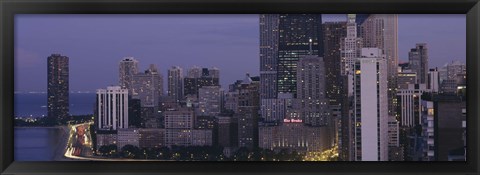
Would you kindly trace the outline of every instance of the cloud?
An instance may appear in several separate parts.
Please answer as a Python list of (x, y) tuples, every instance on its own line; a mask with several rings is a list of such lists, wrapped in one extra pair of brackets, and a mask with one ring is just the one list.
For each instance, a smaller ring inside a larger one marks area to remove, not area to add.
[(19, 68), (27, 68), (38, 67), (36, 66), (42, 62), (41, 57), (36, 53), (22, 48), (18, 48), (16, 49), (15, 50), (15, 66)]

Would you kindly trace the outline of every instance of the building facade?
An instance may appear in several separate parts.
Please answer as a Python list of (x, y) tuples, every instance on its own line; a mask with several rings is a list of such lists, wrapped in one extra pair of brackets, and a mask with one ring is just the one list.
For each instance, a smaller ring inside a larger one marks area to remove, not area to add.
[(69, 59), (67, 56), (63, 56), (59, 54), (53, 54), (47, 58), (48, 63), (47, 70), (47, 79), (48, 83), (47, 90), (47, 115), (49, 118), (53, 118), (58, 121), (58, 119), (63, 119), (69, 117)]
[(128, 91), (127, 89), (123, 89), (119, 86), (110, 86), (105, 89), (98, 89), (96, 93), (96, 120), (97, 126), (99, 130), (114, 130), (128, 128), (129, 124)]

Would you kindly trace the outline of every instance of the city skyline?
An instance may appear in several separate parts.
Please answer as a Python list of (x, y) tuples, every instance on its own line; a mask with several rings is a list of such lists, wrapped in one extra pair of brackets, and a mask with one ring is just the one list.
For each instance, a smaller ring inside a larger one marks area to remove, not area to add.
[[(46, 91), (45, 81), (46, 67), (45, 58), (52, 53), (57, 53), (68, 56), (71, 62), (70, 83), (71, 91), (94, 91), (105, 86), (118, 84), (118, 71), (114, 66), (108, 67), (102, 65), (117, 65), (123, 57), (132, 56), (139, 60), (139, 70), (146, 70), (149, 64), (157, 64), (160, 73), (166, 76), (168, 68), (178, 65), (186, 70), (194, 66), (210, 68), (215, 67), (219, 68), (222, 75), (219, 82), (225, 90), (227, 85), (243, 78), (244, 74), (248, 72), (253, 76), (259, 76), (259, 63), (258, 59), (259, 49), (259, 34), (258, 15), (117, 15), (19, 15), (16, 19), (16, 54), (15, 62), (16, 78), (15, 91)], [(424, 42), (429, 44), (429, 68), (442, 66), (452, 60), (459, 60), (465, 62), (465, 37), (457, 37), (465, 35), (465, 15), (399, 15), (399, 49), (399, 62), (408, 62), (408, 51), (418, 43)], [(323, 22), (334, 21), (346, 21), (346, 15), (323, 15)], [(33, 27), (38, 25), (57, 26), (57, 28)], [(161, 26), (163, 33), (153, 32)], [(187, 32), (182, 35), (175, 35), (177, 32)], [(98, 78), (92, 79), (85, 80), (93, 75)], [(208, 41), (200, 45), (199, 41)], [(111, 36), (103, 36), (106, 32)], [(66, 26), (72, 24), (75, 28)], [(164, 86), (164, 93), (168, 89)], [(45, 44), (47, 39), (52, 40)], [(86, 67), (91, 68), (87, 72)], [(31, 31), (34, 28), (37, 32)]]

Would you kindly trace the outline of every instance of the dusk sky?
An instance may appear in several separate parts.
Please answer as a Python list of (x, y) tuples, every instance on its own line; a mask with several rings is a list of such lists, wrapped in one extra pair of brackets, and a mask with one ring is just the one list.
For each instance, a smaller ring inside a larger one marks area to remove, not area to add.
[[(132, 56), (140, 61), (139, 68), (142, 72), (151, 64), (156, 64), (164, 77), (164, 84), (167, 84), (167, 69), (177, 65), (186, 70), (195, 65), (201, 67), (218, 67), (220, 71), (220, 81), (223, 88), (237, 80), (242, 79), (247, 72), (254, 76), (259, 76), (259, 28), (258, 15), (37, 15), (16, 15), (15, 20), (15, 91), (46, 91), (47, 85), (47, 57), (55, 52), (70, 57), (70, 91), (93, 91), (111, 85), (118, 85), (118, 64), (123, 57)], [(466, 25), (465, 14), (459, 15), (399, 15), (398, 26), (398, 45), (400, 62), (407, 62), (409, 49), (414, 48), (416, 43), (424, 42), (428, 44), (429, 54), (429, 67), (440, 67), (453, 60), (458, 60), (465, 63), (466, 57)], [(346, 15), (323, 15), (323, 21), (346, 21)]]

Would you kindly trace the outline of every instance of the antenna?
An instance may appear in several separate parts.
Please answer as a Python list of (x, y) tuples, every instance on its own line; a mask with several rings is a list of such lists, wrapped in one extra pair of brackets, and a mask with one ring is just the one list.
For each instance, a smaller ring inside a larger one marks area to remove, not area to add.
[(312, 47), (312, 40), (310, 37), (309, 42), (309, 55), (312, 55), (313, 54)]

